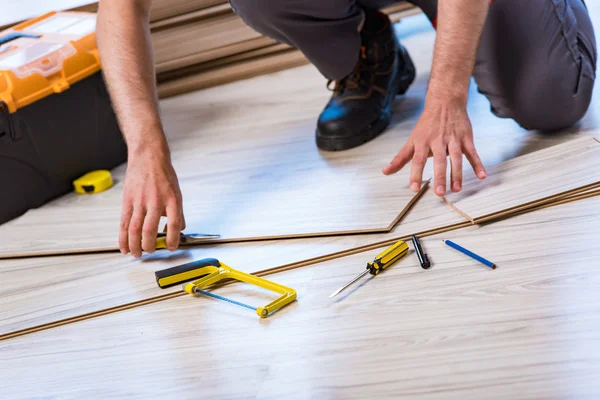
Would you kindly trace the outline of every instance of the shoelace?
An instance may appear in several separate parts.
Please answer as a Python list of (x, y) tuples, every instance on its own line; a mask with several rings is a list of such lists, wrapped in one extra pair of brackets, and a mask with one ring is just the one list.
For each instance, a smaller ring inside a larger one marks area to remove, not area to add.
[[(360, 88), (361, 76), (361, 70), (363, 66), (363, 61), (367, 58), (365, 45), (360, 47), (361, 55), (353, 71), (347, 76), (341, 80), (328, 80), (327, 85), (327, 89), (334, 92), (337, 96), (347, 90), (351, 90)], [(331, 84), (333, 81), (335, 84), (332, 90), (331, 88)]]

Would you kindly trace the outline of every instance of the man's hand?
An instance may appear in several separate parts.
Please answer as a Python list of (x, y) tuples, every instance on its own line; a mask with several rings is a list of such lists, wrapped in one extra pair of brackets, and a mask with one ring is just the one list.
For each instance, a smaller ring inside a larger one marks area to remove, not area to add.
[(451, 173), (451, 190), (456, 193), (462, 189), (462, 155), (465, 154), (478, 178), (482, 179), (486, 178), (486, 172), (474, 146), (472, 128), (466, 110), (466, 105), (460, 101), (432, 100), (425, 108), (414, 129), (409, 139), (392, 161), (382, 172), (387, 175), (395, 173), (401, 169), (412, 159), (410, 178), (410, 186), (412, 191), (417, 192), (421, 186), (423, 171), (428, 158), (432, 153), (434, 161), (434, 184), (435, 192), (439, 197), (446, 194), (447, 159), (450, 155)]
[(153, 152), (147, 151), (138, 155), (130, 156), (125, 179), (119, 240), (120, 251), (125, 254), (130, 252), (136, 258), (141, 256), (143, 250), (151, 254), (155, 251), (156, 241), (161, 216), (167, 216), (167, 249), (173, 251), (179, 246), (179, 233), (186, 228), (182, 205), (182, 198), (177, 177), (167, 154), (163, 152)]
[(171, 163), (167, 142), (160, 118), (155, 80), (156, 76), (150, 36), (149, 17), (152, 0), (101, 0), (97, 20), (97, 41), (104, 75), (115, 110), (128, 147), (128, 168), (126, 172), (119, 243), (121, 251), (126, 254), (131, 252), (134, 257), (140, 257), (143, 251), (152, 252), (156, 249), (156, 239), (161, 215), (167, 217), (167, 248), (172, 251), (178, 247), (180, 233), (185, 227), (182, 205), (182, 199), (176, 175)]
[(444, 196), (446, 189), (447, 155), (451, 157), (451, 190), (457, 192), (462, 188), (462, 154), (464, 153), (471, 164), (477, 176), (481, 179), (486, 178), (486, 172), (474, 147), (472, 129), (466, 110), (469, 84), (475, 61), (477, 49), (489, 6), (489, 0), (439, 0), (437, 12), (438, 16), (437, 33), (432, 70), (423, 114), (419, 119), (408, 141), (393, 160), (382, 172), (387, 175), (397, 172), (412, 159), (410, 179), (411, 190), (417, 192), (421, 185), (423, 169), (429, 156), (434, 155), (434, 181), (435, 193), (439, 196)]

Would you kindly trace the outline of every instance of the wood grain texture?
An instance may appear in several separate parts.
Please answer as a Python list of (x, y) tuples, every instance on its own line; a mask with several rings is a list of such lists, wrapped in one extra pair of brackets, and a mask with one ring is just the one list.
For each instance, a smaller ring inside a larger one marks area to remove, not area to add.
[[(157, 87), (159, 97), (163, 99), (170, 97), (192, 92), (262, 75), (281, 71), (299, 66), (308, 64), (309, 63), (302, 53), (294, 49), (286, 48), (284, 49), (278, 49), (272, 53), (269, 51), (265, 54), (246, 60), (237, 61), (214, 68), (207, 68), (201, 65), (194, 68), (204, 70), (196, 73), (165, 81), (159, 83)], [(240, 59), (239, 55), (233, 55), (233, 59)], [(227, 63), (228, 59), (219, 61)]]
[[(600, 252), (595, 244), (600, 237), (600, 198), (539, 211), (481, 227), (474, 227), (422, 241), (434, 264), (430, 270), (422, 271), (413, 253), (378, 277), (366, 280), (333, 301), (326, 296), (357, 273), (378, 251), (352, 256), (315, 267), (274, 275), (272, 279), (295, 288), (299, 292), (298, 301), (266, 320), (261, 321), (251, 311), (210, 299), (187, 296), (0, 343), (1, 398), (78, 398), (95, 396), (139, 398), (156, 397), (197, 398), (198, 393), (207, 398), (404, 398), (479, 398), (483, 399), (594, 398), (600, 395), (600, 385), (596, 378), (600, 371), (600, 296), (598, 292)], [(497, 262), (498, 270), (491, 271), (441, 243), (441, 238), (449, 238)], [(240, 284), (219, 289), (219, 294), (260, 305), (261, 296)]]
[(150, 14), (151, 21), (156, 21), (163, 20), (177, 16), (188, 14), (200, 10), (223, 5), (228, 5), (227, 0), (153, 0), (151, 8), (151, 16)]
[[(296, 51), (293, 56), (299, 61), (291, 63), (280, 63), (285, 50), (291, 50), (290, 46), (279, 44), (269, 38), (260, 35), (254, 38), (199, 51), (197, 47), (193, 47), (193, 54), (175, 58), (171, 58), (156, 63), (157, 76), (159, 83), (174, 80), (168, 84), (159, 85), (159, 95), (163, 98), (249, 78), (261, 74), (290, 68), (308, 63), (308, 61)], [(156, 22), (151, 25), (155, 30), (162, 27), (175, 27), (184, 23), (196, 25), (205, 24), (204, 20), (216, 17), (224, 18), (228, 15), (233, 16), (228, 5), (214, 7)], [(397, 22), (406, 17), (420, 13), (420, 9), (406, 2), (400, 2), (395, 5), (381, 10), (389, 15), (392, 22)], [(228, 65), (226, 69), (210, 71), (216, 67)], [(246, 63), (238, 63), (252, 58), (258, 58)], [(270, 59), (264, 56), (272, 53), (276, 53)], [(172, 30), (168, 30), (168, 35), (175, 34)]]
[[(353, 231), (385, 230), (414, 195), (408, 188), (408, 170), (391, 177), (383, 176), (381, 170), (401, 137), (410, 134), (409, 130), (402, 129), (384, 135), (378, 140), (347, 152), (335, 153), (318, 152), (314, 144), (315, 119), (330, 95), (317, 71), (312, 67), (290, 73), (296, 80), (275, 75), (205, 92), (199, 92), (176, 98), (163, 100), (161, 106), (164, 124), (168, 134), (174, 166), (178, 174), (183, 193), (188, 231), (220, 233), (224, 240)], [(108, 191), (92, 196), (82, 196), (71, 193), (0, 227), (1, 257), (31, 254), (51, 254), (108, 249), (116, 249), (125, 165), (113, 170), (115, 185)]]
[[(0, 262), (1, 282), (11, 282), (10, 286), (0, 285), (3, 292), (0, 307), (3, 332), (26, 327), (153, 296), (162, 293), (154, 286), (153, 271), (182, 263), (192, 259), (213, 256), (221, 257), (237, 268), (257, 268), (264, 269), (349, 249), (378, 240), (378, 236), (369, 235), (361, 243), (354, 237), (285, 241), (286, 251), (267, 250), (263, 246), (268, 242), (217, 246), (179, 251), (174, 254), (158, 253), (138, 263), (128, 258), (117, 255), (105, 264), (113, 267), (98, 267), (98, 256), (48, 258), (36, 264), (30, 264), (30, 260), (9, 260)], [(268, 105), (275, 115), (285, 112), (290, 120), (300, 120), (316, 115), (328, 94), (323, 89), (323, 82), (310, 66), (278, 74), (276, 78), (263, 77), (201, 92), (206, 102), (193, 104), (185, 100), (163, 101), (163, 110), (166, 114), (166, 127), (176, 129), (178, 124), (188, 124), (191, 130), (201, 121), (203, 134), (213, 131), (239, 129), (246, 126), (248, 120), (258, 129), (268, 130), (269, 121), (255, 116), (261, 114), (261, 107)], [(488, 166), (519, 154), (574, 139), (572, 133), (563, 135), (528, 135), (509, 121), (496, 119), (490, 114), (488, 101), (473, 89), (470, 95), (469, 110), (475, 133), (476, 144), (485, 165)], [(411, 131), (422, 105), (421, 100), (425, 93), (434, 35), (423, 15), (406, 20), (397, 27), (398, 33), (416, 61), (419, 73), (418, 78), (405, 99), (395, 102), (395, 120), (389, 131), (377, 140), (386, 142), (389, 152), (378, 157), (390, 159)], [(436, 227), (448, 222), (439, 219), (442, 215), (458, 218), (452, 214), (431, 211), (441, 204), (432, 194), (423, 198), (407, 218), (412, 218), (416, 228)], [(52, 231), (52, 220), (45, 224), (43, 219), (19, 233), (8, 231), (7, 236), (22, 234), (26, 240), (33, 240), (33, 246), (39, 248), (53, 248), (53, 243), (61, 236)], [(70, 224), (79, 230), (74, 238), (93, 244), (97, 238), (111, 240), (114, 235), (98, 236), (86, 230), (85, 221), (74, 220)], [(363, 162), (375, 145), (370, 144), (339, 159), (340, 165)], [(95, 272), (83, 271), (78, 284), (70, 284), (67, 275), (87, 266)], [(23, 282), (31, 282), (32, 286), (45, 288), (47, 296), (35, 296), (24, 288)], [(598, 127), (591, 112), (584, 120), (582, 129), (589, 130)], [(255, 94), (259, 88), (264, 99), (279, 97), (284, 101), (258, 103)], [(82, 199), (76, 196), (68, 196), (61, 201), (71, 202), (73, 208)], [(28, 232), (38, 228), (42, 234), (34, 240)], [(109, 214), (120, 205), (106, 207), (98, 212)], [(198, 153), (191, 147), (185, 157), (191, 160)], [(100, 288), (97, 292), (87, 290), (87, 285), (95, 285), (96, 279)], [(114, 172), (117, 179), (122, 179), (124, 167)], [(408, 227), (409, 220), (405, 219), (397, 229)], [(18, 271), (6, 270), (16, 263), (20, 266)], [(382, 237), (394, 237), (400, 231), (395, 231)], [(425, 173), (432, 173), (429, 163)], [(272, 259), (267, 257), (271, 251), (275, 254)], [(38, 276), (30, 271), (43, 271)], [(57, 213), (60, 218), (65, 218), (65, 214)], [(407, 234), (416, 231), (407, 228)], [(191, 172), (180, 170), (182, 174)]]
[[(325, 297), (357, 272), (376, 251), (277, 275), (270, 278), (298, 289), (299, 301), (267, 321), (260, 321), (249, 311), (211, 300), (185, 297), (0, 343), (0, 398), (186, 397), (239, 398), (371, 398), (596, 398), (600, 395), (598, 359), (600, 323), (598, 295), (598, 200), (586, 201), (443, 235), (499, 263), (498, 271), (490, 271), (443, 246), (438, 238), (422, 241), (435, 265), (430, 271), (422, 271), (413, 255), (331, 304)], [(127, 294), (136, 283), (130, 276), (152, 276), (153, 265), (143, 272), (132, 260), (110, 279), (102, 278), (103, 267), (80, 277), (80, 284), (70, 284), (71, 291), (59, 289), (67, 275), (96, 260), (82, 256), (80, 264), (66, 256), (43, 273), (50, 281), (36, 280), (35, 272), (48, 267), (42, 263), (33, 269), (21, 264), (20, 277), (0, 275), (0, 291), (10, 281), (12, 295), (26, 296), (35, 307), (17, 310), (26, 318), (47, 306), (51, 313), (72, 306), (82, 313), (86, 302), (104, 306), (104, 300)], [(489, 103), (472, 91), (469, 105), (478, 149), (486, 166), (558, 141), (571, 140), (572, 136), (526, 134), (508, 121), (498, 120), (489, 115)], [(428, 40), (405, 40), (412, 56), (417, 59), (420, 76), (405, 100), (396, 105), (395, 125), (387, 135), (395, 138), (397, 148), (415, 121), (425, 90), (433, 33), (416, 27), (414, 36)], [(245, 126), (233, 117), (240, 108), (235, 101), (229, 110), (222, 105), (224, 87), (203, 92), (216, 101), (210, 112), (217, 110), (225, 126)], [(170, 124), (191, 114), (210, 126), (215, 121), (183, 101), (184, 110), (168, 119)], [(269, 79), (260, 78), (264, 97), (280, 91), (291, 97), (295, 87), (269, 87)], [(239, 268), (268, 254), (242, 252), (231, 264)], [(291, 120), (314, 112), (301, 101), (289, 113)], [(323, 244), (288, 248), (303, 259), (311, 249), (325, 249)], [(599, 126), (592, 112), (577, 129), (592, 130)], [(254, 299), (234, 286), (218, 293)], [(1, 313), (22, 302), (4, 297), (0, 306)], [(278, 75), (290, 83), (300, 72), (294, 70)], [(0, 272), (17, 262), (27, 263), (32, 260), (1, 261)], [(217, 249), (247, 245), (225, 245), (206, 249), (211, 256)], [(313, 79), (302, 81), (319, 94)], [(62, 299), (54, 293), (69, 293), (79, 295)], [(35, 296), (35, 290), (41, 287), (47, 296)], [(253, 125), (267, 126), (261, 119), (254, 118)], [(88, 292), (98, 278), (98, 292)], [(318, 105), (321, 98), (306, 100)], [(52, 276), (59, 281), (53, 290)], [(239, 90), (240, 98), (251, 95)], [(258, 295), (251, 304), (261, 304)], [(415, 28), (410, 21), (403, 27)]]
[(237, 43), (198, 53), (178, 59), (174, 59), (161, 63), (156, 64), (157, 78), (159, 82), (181, 76), (191, 68), (195, 66), (201, 70), (203, 69), (202, 65), (211, 61), (222, 60), (232, 56), (259, 49), (270, 48), (277, 46), (281, 49), (289, 47), (286, 45), (277, 45), (274, 40), (264, 37), (259, 38)]
[[(294, 221), (281, 218), (282, 205), (312, 202), (321, 206), (325, 197), (330, 205), (338, 205), (343, 198), (345, 205), (358, 208), (349, 214), (359, 229), (368, 228), (358, 225), (365, 221), (372, 223), (382, 212), (391, 212), (382, 226), (386, 226), (401, 208), (394, 204), (393, 212), (373, 205), (375, 212), (365, 211), (365, 199), (378, 193), (387, 193), (385, 201), (393, 202), (395, 195), (387, 190), (402, 190), (409, 169), (393, 177), (382, 177), (380, 170), (409, 135), (419, 113), (426, 87), (434, 35), (431, 30), (424, 35), (422, 25), (430, 26), (425, 17), (421, 15), (406, 20), (398, 27), (399, 35), (417, 63), (419, 74), (409, 93), (395, 104), (395, 119), (390, 129), (378, 139), (359, 148), (337, 154), (318, 152), (314, 145), (314, 129), (316, 119), (330, 95), (324, 88), (326, 84), (314, 67), (310, 66), (170, 99), (163, 100), (161, 106), (176, 169), (184, 189), (184, 199), (189, 229), (203, 232), (214, 231), (233, 238), (224, 229), (239, 233), (233, 222), (245, 217), (251, 228), (259, 227), (251, 219), (266, 219), (255, 210), (267, 210), (280, 221)], [(70, 194), (0, 228), (2, 256), (115, 248), (120, 214), (120, 196), (125, 168), (121, 166), (112, 172), (117, 183), (110, 191), (90, 197)], [(468, 109), (472, 115), (478, 149), (486, 165), (512, 157), (523, 141), (523, 131), (511, 128), (510, 121), (490, 120), (489, 107), (484, 98), (473, 91)], [(279, 228), (293, 228), (294, 233), (301, 232), (302, 224), (284, 223)], [(282, 190), (280, 198), (269, 196), (263, 191), (267, 188)], [(66, 227), (57, 231), (53, 220), (57, 215)], [(366, 184), (355, 185), (357, 176), (364, 176)], [(431, 165), (427, 164), (425, 176), (431, 176)], [(33, 228), (38, 234), (33, 239), (30, 233)], [(503, 141), (498, 144), (497, 135), (502, 135)], [(348, 202), (351, 197), (363, 202)], [(289, 212), (298, 214), (297, 210), (290, 207)], [(266, 206), (275, 202), (279, 208)], [(92, 225), (96, 227), (94, 233), (88, 228)], [(205, 193), (217, 194), (208, 198)]]
[(554, 195), (590, 185), (600, 183), (600, 144), (589, 136), (583, 136), (577, 139), (512, 159), (488, 168), (488, 178), (480, 180), (471, 172), (465, 178), (462, 191), (458, 193), (450, 193), (445, 199), (475, 222), (490, 215)]
[(162, 63), (171, 60), (193, 55), (199, 52), (217, 48), (252, 39), (262, 36), (249, 27), (237, 16), (230, 12), (229, 13), (204, 20), (200, 23), (190, 22), (172, 26), (168, 28), (152, 32), (152, 43), (155, 63)]
[[(2, 3), (2, 12), (0, 15), (0, 30), (6, 29), (18, 23), (44, 14), (53, 11), (73, 11), (92, 12), (96, 13), (98, 9), (98, 2), (89, 0), (18, 0), (4, 0)], [(153, 0), (151, 10), (150, 18), (152, 22), (156, 22), (174, 17), (182, 14), (191, 13), (203, 9), (210, 8), (216, 6), (228, 5), (227, 0)]]
[[(79, 284), (74, 287), (81, 291), (68, 290), (68, 297), (73, 299), (65, 303), (70, 305), (75, 304), (78, 308), (72, 307), (49, 316), (48, 310), (55, 311), (48, 302), (38, 303), (26, 300), (23, 302), (11, 292), (0, 293), (0, 304), (8, 303), (11, 311), (0, 316), (0, 322), (6, 323), (7, 333), (0, 329), (0, 341), (102, 316), (187, 295), (182, 291), (171, 288), (164, 293), (147, 297), (147, 293), (139, 293), (137, 286), (126, 290), (125, 296), (140, 296), (137, 300), (126, 302), (122, 295), (117, 301), (107, 295), (100, 300), (105, 304), (111, 304), (115, 301), (115, 305), (98, 309), (96, 297), (93, 304), (87, 303), (88, 290), (81, 292), (86, 286)], [(379, 241), (360, 244), (366, 237), (355, 237), (355, 246), (327, 254), (322, 254), (309, 258), (259, 270), (246, 270), (248, 272), (261, 277), (309, 266), (389, 246), (399, 240), (409, 241), (413, 234), (423, 238), (472, 226), (472, 221), (458, 222), (442, 227), (409, 232), (413, 223), (419, 221), (418, 213), (411, 213), (395, 233), (403, 232), (400, 236), (380, 235)], [(498, 216), (494, 221), (500, 220), (547, 208), (582, 200), (600, 195), (600, 190), (596, 189), (577, 194), (564, 196), (546, 204), (541, 204), (515, 214)], [(268, 254), (268, 261), (282, 262), (290, 256), (289, 248), (271, 246), (267, 242), (260, 254)], [(304, 257), (319, 246), (321, 251), (324, 244), (331, 245), (330, 250), (339, 245), (348, 245), (336, 240), (326, 244), (318, 239), (313, 239), (309, 242), (301, 242), (305, 245), (310, 244), (310, 250), (303, 252)], [(50, 279), (44, 279), (43, 285), (61, 289), (64, 281), (54, 282), (54, 276)], [(240, 248), (230, 249), (224, 248), (224, 253), (228, 257), (239, 252)], [(45, 268), (50, 267), (54, 270), (52, 259), (45, 259), (42, 263)], [(11, 274), (7, 268), (9, 284), (11, 277), (15, 283), (19, 281), (18, 275)], [(54, 300), (63, 305), (64, 292), (60, 292)], [(39, 306), (44, 306), (43, 311), (36, 316), (35, 312)], [(92, 259), (91, 263), (87, 260), (86, 265), (94, 265), (98, 260)], [(19, 272), (30, 270), (32, 266), (19, 269)], [(215, 257), (215, 253), (197, 258)], [(429, 225), (418, 222), (421, 229)], [(148, 276), (139, 278), (141, 284)], [(10, 307), (11, 302), (19, 305)], [(373, 235), (367, 239), (375, 239)], [(29, 322), (30, 326), (22, 325)], [(61, 315), (65, 316), (57, 319)], [(432, 223), (431, 219), (427, 222)]]
[[(217, 258), (237, 269), (249, 272), (264, 271), (270, 274), (276, 269), (305, 266), (340, 257), (357, 251), (357, 247), (392, 238), (409, 235), (425, 230), (439, 228), (441, 223), (449, 227), (466, 221), (459, 216), (448, 212), (447, 207), (429, 191), (390, 234), (377, 234), (235, 244), (214, 245), (182, 249), (174, 253), (161, 251), (138, 260), (118, 254), (102, 254), (33, 258), (17, 260), (0, 260), (0, 324), (0, 336), (13, 332), (123, 305), (178, 291), (179, 287), (162, 290), (157, 287), (153, 272), (197, 259), (212, 257)], [(40, 287), (39, 291), (33, 292), (29, 287)]]

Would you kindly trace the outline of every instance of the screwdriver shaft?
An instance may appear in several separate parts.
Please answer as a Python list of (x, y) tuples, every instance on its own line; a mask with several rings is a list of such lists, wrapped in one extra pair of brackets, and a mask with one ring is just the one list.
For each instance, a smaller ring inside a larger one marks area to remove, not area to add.
[(360, 279), (364, 276), (369, 272), (369, 269), (366, 269), (366, 270), (357, 276), (352, 280), (340, 288), (338, 289), (329, 296), (331, 298), (336, 296), (343, 291), (348, 287)]

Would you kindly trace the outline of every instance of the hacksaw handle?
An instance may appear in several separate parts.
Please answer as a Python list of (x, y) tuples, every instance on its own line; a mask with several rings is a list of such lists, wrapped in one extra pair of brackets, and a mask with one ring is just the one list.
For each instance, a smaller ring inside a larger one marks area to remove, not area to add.
[(192, 295), (196, 290), (200, 290), (217, 282), (224, 279), (232, 279), (247, 283), (278, 293), (282, 295), (277, 299), (263, 307), (257, 307), (256, 312), (261, 318), (265, 318), (275, 311), (294, 301), (297, 295), (295, 290), (271, 281), (241, 271), (235, 270), (224, 264), (216, 260), (219, 264), (219, 268), (212, 265), (197, 269), (195, 273), (201, 273), (205, 276), (198, 280), (184, 285), (184, 291)]
[(212, 258), (207, 258), (205, 259), (197, 260), (184, 264), (155, 272), (155, 275), (158, 286), (163, 289), (172, 286), (188, 281), (198, 279), (211, 272), (202, 271), (203, 268), (211, 266), (217, 268), (221, 266), (220, 262), (216, 259)]

